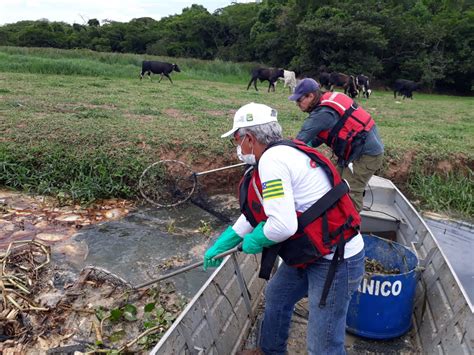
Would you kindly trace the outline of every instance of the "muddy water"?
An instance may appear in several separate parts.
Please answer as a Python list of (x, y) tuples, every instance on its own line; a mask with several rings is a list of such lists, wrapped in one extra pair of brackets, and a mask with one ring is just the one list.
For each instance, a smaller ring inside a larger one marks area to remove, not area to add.
[[(121, 219), (85, 228), (72, 238), (73, 243), (87, 245), (87, 253), (81, 265), (89, 264), (104, 268), (135, 285), (149, 281), (180, 267), (201, 260), (208, 245), (226, 226), (216, 218), (190, 203), (174, 209), (158, 209), (150, 207), (141, 207)], [(173, 280), (178, 290), (191, 297), (209, 276), (210, 271), (204, 272), (201, 267), (174, 277)], [(216, 196), (213, 200), (215, 205), (221, 210), (228, 209), (227, 214), (236, 214), (236, 201), (226, 196)]]
[[(208, 245), (226, 226), (217, 218), (191, 203), (187, 203), (175, 208), (159, 209), (149, 206), (137, 206), (123, 200), (107, 200), (86, 209), (79, 206), (58, 207), (56, 202), (40, 196), (30, 196), (12, 191), (0, 190), (0, 249), (6, 249), (10, 242), (31, 239), (38, 240), (50, 246), (53, 267), (60, 270), (61, 277), (56, 282), (58, 286), (73, 282), (85, 265), (92, 265), (106, 269), (134, 285), (141, 284), (196, 261), (200, 261)], [(178, 290), (186, 296), (192, 296), (208, 277), (210, 272), (204, 272), (200, 267), (172, 278)], [(209, 200), (212, 207), (233, 219), (238, 216), (238, 205), (236, 199), (228, 195), (216, 195)]]

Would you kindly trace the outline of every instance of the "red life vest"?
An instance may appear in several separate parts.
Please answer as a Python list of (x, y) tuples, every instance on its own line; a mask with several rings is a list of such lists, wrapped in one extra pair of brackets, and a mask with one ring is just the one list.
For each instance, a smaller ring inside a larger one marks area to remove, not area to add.
[(318, 134), (318, 138), (322, 139), (327, 145), (331, 147), (334, 153), (338, 158), (341, 165), (346, 166), (352, 161), (358, 158), (365, 142), (368, 131), (373, 127), (375, 123), (370, 114), (366, 111), (357, 105), (357, 103), (345, 94), (334, 92), (328, 92), (323, 94), (318, 106), (326, 106), (336, 110), (340, 117), (339, 121), (336, 124), (331, 130), (322, 131)]
[[(297, 211), (298, 221), (298, 232), (283, 242), (278, 244), (278, 253), (288, 266), (303, 267), (323, 256), (332, 253), (335, 247), (340, 246), (343, 256), (343, 244), (358, 234), (360, 223), (360, 217), (349, 196), (347, 183), (341, 179), (335, 167), (323, 154), (300, 141), (281, 141), (270, 145), (267, 149), (279, 145), (287, 145), (303, 152), (310, 157), (312, 166), (323, 168), (333, 188), (303, 213)], [(246, 171), (240, 183), (240, 194), (239, 198), (241, 210), (251, 225), (255, 227), (262, 221), (266, 221), (268, 217), (265, 213), (262, 202), (262, 186), (257, 169), (253, 168)]]

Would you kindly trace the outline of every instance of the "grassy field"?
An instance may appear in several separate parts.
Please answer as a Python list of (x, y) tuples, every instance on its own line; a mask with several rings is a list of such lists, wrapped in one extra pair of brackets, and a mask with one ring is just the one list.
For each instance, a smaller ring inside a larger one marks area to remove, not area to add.
[[(259, 85), (260, 91), (246, 90), (251, 63), (239, 64), (216, 61), (211, 62), (189, 59), (157, 58), (178, 63), (182, 72), (172, 74), (174, 86), (166, 78), (158, 84), (158, 76), (140, 81), (138, 77), (143, 56), (60, 50), (0, 47), (0, 185), (84, 201), (113, 196), (132, 197), (136, 194), (136, 185), (140, 172), (151, 162), (166, 158), (174, 158), (190, 163), (196, 172), (236, 162), (235, 151), (220, 135), (231, 127), (233, 112), (242, 105), (251, 101), (267, 104), (277, 109), (286, 137), (295, 136), (305, 117), (288, 98), (288, 91), (279, 85), (275, 93), (267, 93), (265, 83)], [(376, 90), (371, 98), (360, 102), (375, 118), (386, 147), (387, 163), (382, 174), (406, 184), (403, 189), (421, 202), (423, 207), (437, 211), (457, 212), (469, 217), (474, 214), (473, 197), (474, 127), (473, 98), (414, 93), (415, 100), (394, 100), (391, 92)]]

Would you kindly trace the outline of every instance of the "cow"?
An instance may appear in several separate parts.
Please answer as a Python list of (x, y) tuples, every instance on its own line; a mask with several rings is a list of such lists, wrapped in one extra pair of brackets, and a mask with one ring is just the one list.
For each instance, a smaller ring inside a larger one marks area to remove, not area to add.
[(291, 93), (293, 93), (297, 84), (295, 72), (286, 70), (284, 70), (284, 77), (278, 79), (284, 81), (284, 87), (286, 87), (288, 86), (290, 94)]
[(279, 77), (284, 78), (284, 69), (268, 68), (254, 68), (251, 73), (251, 78), (248, 84), (247, 89), (248, 91), (253, 81), (256, 92), (258, 91), (256, 83), (257, 83), (257, 80), (264, 81), (269, 81), (268, 93), (272, 88), (272, 91), (275, 91), (275, 83)]
[(142, 70), (140, 74), (140, 81), (147, 72), (149, 78), (151, 78), (151, 73), (157, 74), (161, 74), (159, 83), (165, 75), (173, 85), (173, 83), (169, 75), (172, 71), (181, 72), (181, 71), (177, 64), (165, 62), (155, 61), (142, 61)]
[(398, 93), (403, 96), (403, 99), (408, 98), (413, 99), (413, 91), (415, 91), (419, 89), (421, 85), (420, 84), (410, 80), (401, 79), (397, 79), (394, 84), (394, 98), (396, 99)]
[(355, 77), (351, 75), (350, 74), (347, 84), (347, 88), (343, 91), (353, 99), (359, 96), (359, 91), (357, 87)]
[(321, 72), (319, 75), (319, 82), (322, 88), (323, 87), (324, 87), (328, 89), (330, 88), (330, 74), (326, 72)]
[(366, 75), (361, 74), (356, 77), (355, 81), (357, 88), (359, 91), (359, 93), (362, 93), (362, 96), (367, 98), (368, 99), (371, 94), (372, 90), (370, 88), (369, 79)]
[(329, 77), (329, 90), (332, 91), (334, 90), (334, 87), (341, 87), (344, 89), (344, 93), (349, 95), (350, 97), (354, 98), (358, 95), (358, 91), (355, 84), (355, 80), (353, 76), (350, 76), (342, 73), (332, 72)]

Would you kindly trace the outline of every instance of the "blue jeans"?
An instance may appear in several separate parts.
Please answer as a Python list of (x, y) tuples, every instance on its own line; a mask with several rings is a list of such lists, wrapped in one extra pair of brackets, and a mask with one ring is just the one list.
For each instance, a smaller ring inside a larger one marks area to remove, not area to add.
[(364, 249), (361, 252), (338, 264), (335, 276), (328, 295), (325, 308), (319, 308), (319, 303), (329, 266), (331, 261), (322, 258), (305, 269), (298, 269), (282, 264), (268, 284), (266, 290), (265, 310), (261, 333), (260, 347), (264, 353), (273, 355), (286, 353), (290, 324), (295, 304), (308, 294), (309, 308), (309, 316), (307, 330), (307, 349), (309, 354), (345, 354), (344, 342), (345, 338), (346, 317), (351, 296), (360, 284), (364, 273)]

